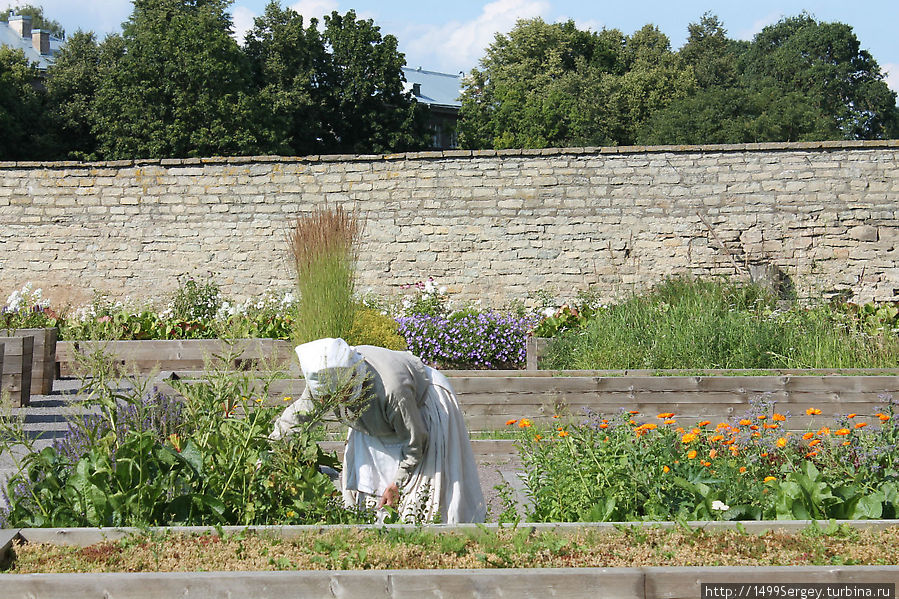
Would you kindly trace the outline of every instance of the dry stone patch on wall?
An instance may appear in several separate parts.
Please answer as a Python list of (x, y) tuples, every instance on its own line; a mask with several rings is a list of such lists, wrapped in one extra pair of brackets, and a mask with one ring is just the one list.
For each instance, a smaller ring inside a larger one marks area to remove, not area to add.
[(431, 275), (461, 298), (499, 306), (543, 288), (565, 298), (591, 286), (610, 299), (678, 274), (779, 277), (807, 296), (842, 290), (861, 301), (894, 299), (899, 293), (899, 207), (899, 142), (893, 141), (485, 151), (455, 151), (369, 156), (256, 157), (144, 160), (106, 162), (0, 163), (0, 293), (32, 281), (57, 301), (83, 302), (97, 290), (144, 299), (159, 299), (175, 288), (179, 275), (211, 276), (231, 298), (255, 297), (268, 287), (288, 289), (292, 284), (284, 236), (290, 219), (327, 203), (356, 205), (368, 220), (360, 266), (360, 289), (386, 294)]

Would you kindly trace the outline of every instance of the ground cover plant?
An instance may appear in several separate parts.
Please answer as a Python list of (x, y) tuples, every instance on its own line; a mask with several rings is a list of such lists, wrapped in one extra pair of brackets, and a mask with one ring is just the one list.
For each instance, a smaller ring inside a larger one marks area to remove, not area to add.
[(287, 439), (272, 443), (267, 437), (282, 406), (265, 406), (263, 400), (276, 374), (229, 372), (223, 368), (234, 356), (224, 356), (209, 366), (210, 374), (203, 382), (191, 381), (178, 386), (181, 397), (177, 402), (148, 387), (147, 379), (120, 377), (110, 359), (99, 352), (88, 357), (88, 375), (83, 382), (83, 405), (90, 413), (71, 420), (69, 434), (51, 446), (42, 448), (17, 426), (17, 420), (8, 414), (0, 422), (2, 447), (16, 462), (17, 472), (10, 477), (5, 488), (6, 509), (1, 512), (4, 527), (137, 526), (192, 524), (341, 523), (367, 521), (370, 515), (344, 510), (337, 490), (322, 466), (338, 467), (336, 455), (324, 453), (318, 444), (319, 426), (336, 405), (318, 401), (304, 426)]
[(533, 530), (527, 527), (498, 529), (474, 528), (450, 532), (433, 532), (426, 529), (339, 529), (305, 532), (286, 540), (245, 532), (230, 536), (204, 535), (145, 534), (85, 547), (17, 543), (7, 573), (91, 572), (228, 571), (374, 569), (696, 566), (876, 565), (899, 564), (899, 526), (881, 530), (857, 530), (833, 524), (813, 525), (798, 534), (774, 530), (757, 536), (736, 530), (712, 531), (684, 526), (673, 529), (625, 527), (609, 531), (582, 529), (572, 533)]
[(590, 413), (583, 419), (556, 418), (554, 427), (538, 426), (527, 418), (509, 420), (508, 426), (518, 431), (523, 481), (533, 503), (527, 518), (533, 521), (746, 520), (802, 519), (861, 519), (896, 518), (899, 513), (899, 479), (896, 450), (899, 445), (899, 431), (893, 415), (897, 402), (886, 396), (881, 410), (871, 415), (847, 414), (834, 421), (814, 420), (822, 412), (814, 407), (807, 410), (814, 426), (802, 433), (790, 433), (789, 414), (778, 412), (774, 403), (758, 400), (745, 415), (723, 422), (682, 422), (673, 412), (647, 416), (631, 410), (611, 416)]
[(588, 318), (562, 314), (557, 320), (569, 324), (550, 345), (540, 367), (550, 369), (722, 369), (893, 368), (899, 366), (898, 307), (892, 304), (857, 306), (843, 302), (806, 304), (777, 298), (759, 286), (724, 280), (670, 279), (643, 295), (636, 295), (616, 305), (600, 307)]

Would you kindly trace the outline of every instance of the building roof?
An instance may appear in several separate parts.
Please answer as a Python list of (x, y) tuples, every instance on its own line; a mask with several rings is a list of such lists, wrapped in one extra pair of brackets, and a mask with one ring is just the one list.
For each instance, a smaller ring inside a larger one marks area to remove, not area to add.
[(27, 60), (32, 63), (36, 64), (38, 69), (42, 71), (45, 70), (54, 63), (56, 54), (64, 44), (64, 41), (51, 35), (49, 39), (50, 43), (50, 53), (43, 55), (35, 49), (31, 37), (23, 38), (10, 26), (8, 22), (0, 21), (0, 45), (11, 47), (15, 49), (19, 49), (23, 51)]
[(425, 70), (420, 68), (403, 67), (403, 73), (406, 79), (405, 90), (413, 92), (414, 97), (420, 102), (434, 106), (452, 107), (457, 109), (461, 107), (461, 74), (448, 74)]

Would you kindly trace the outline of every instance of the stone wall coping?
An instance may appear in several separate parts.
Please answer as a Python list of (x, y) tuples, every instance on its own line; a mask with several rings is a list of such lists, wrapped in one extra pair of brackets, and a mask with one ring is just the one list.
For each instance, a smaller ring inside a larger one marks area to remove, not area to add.
[(12, 169), (125, 168), (147, 166), (177, 167), (182, 166), (201, 166), (215, 164), (288, 163), (357, 162), (387, 162), (491, 157), (510, 158), (571, 155), (578, 156), (601, 155), (715, 153), (859, 150), (886, 148), (899, 148), (899, 139), (884, 140), (844, 140), (797, 142), (774, 142), (730, 144), (579, 147), (531, 149), (473, 150), (456, 150), (430, 151), (384, 154), (311, 155), (307, 156), (254, 156), (171, 158), (154, 159), (150, 158), (86, 162), (72, 161), (0, 161), (0, 169)]

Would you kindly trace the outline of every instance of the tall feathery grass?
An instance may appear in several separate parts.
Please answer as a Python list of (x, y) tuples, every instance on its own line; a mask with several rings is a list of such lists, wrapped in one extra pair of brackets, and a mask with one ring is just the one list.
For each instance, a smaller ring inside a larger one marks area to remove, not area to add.
[(874, 335), (865, 332), (845, 309), (822, 302), (811, 306), (781, 301), (757, 285), (717, 280), (671, 279), (642, 295), (636, 295), (619, 304), (600, 310), (587, 327), (562, 334), (551, 344), (543, 367), (566, 369), (770, 369), (793, 368), (895, 368), (899, 363), (899, 336), (890, 331)]
[(356, 209), (350, 210), (338, 206), (321, 208), (295, 219), (288, 233), (288, 242), (294, 261), (297, 289), (299, 297), (297, 318), (294, 328), (294, 342), (303, 343), (325, 337), (347, 337), (352, 329), (356, 308), (354, 300), (355, 276), (359, 242), (364, 228), (364, 222)]

